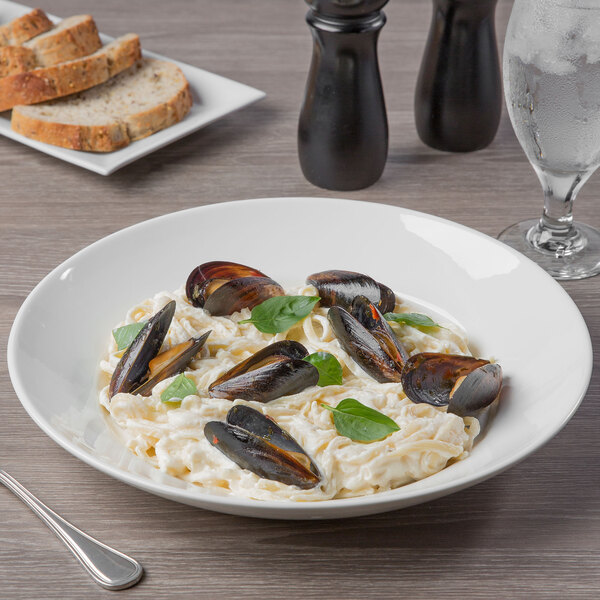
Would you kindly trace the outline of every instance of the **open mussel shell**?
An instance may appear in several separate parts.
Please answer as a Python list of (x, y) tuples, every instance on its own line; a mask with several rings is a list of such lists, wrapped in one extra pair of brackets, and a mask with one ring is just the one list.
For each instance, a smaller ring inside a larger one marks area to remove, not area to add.
[(475, 413), (489, 406), (499, 395), (502, 385), (502, 371), (500, 365), (494, 363), (490, 363), (476, 369), (466, 376), (455, 389), (450, 399), (448, 410), (460, 416), (464, 416), (470, 414)]
[(109, 387), (109, 397), (112, 398), (115, 394), (123, 392), (127, 393), (138, 386), (147, 374), (150, 361), (157, 356), (165, 338), (175, 312), (176, 302), (171, 300), (166, 306), (150, 318), (122, 356), (113, 374)]
[(227, 423), (216, 421), (208, 422), (204, 428), (204, 434), (209, 442), (237, 465), (254, 473), (260, 477), (281, 482), (288, 485), (294, 485), (302, 489), (309, 489), (315, 487), (322, 480), (319, 471), (310, 458), (291, 436), (270, 419), (250, 407), (235, 406), (227, 415)]
[(502, 371), (500, 365), (472, 357), (439, 353), (421, 353), (412, 356), (405, 364), (402, 374), (402, 384), (405, 393), (410, 400), (416, 403), (427, 403), (436, 406), (448, 406), (448, 411), (462, 416), (476, 412), (490, 405), (499, 394), (502, 386)]
[(215, 387), (239, 375), (250, 371), (258, 367), (271, 357), (275, 357), (279, 356), (294, 359), (302, 359), (309, 355), (307, 350), (301, 343), (291, 340), (283, 340), (269, 345), (263, 348), (248, 358), (234, 366), (212, 383), (209, 387), (209, 391)]
[(203, 308), (214, 316), (223, 316), (230, 315), (245, 308), (251, 309), (268, 299), (275, 296), (282, 296), (286, 293), (279, 284), (267, 277), (243, 277), (238, 279), (228, 280), (210, 280), (205, 289)]
[(258, 270), (248, 266), (236, 263), (224, 261), (212, 261), (201, 264), (192, 271), (188, 277), (186, 284), (186, 294), (191, 303), (195, 306), (199, 307), (203, 307), (205, 301), (206, 285), (211, 280), (221, 281), (222, 282), (244, 277), (268, 277)]
[(223, 398), (231, 400), (242, 399), (250, 401), (267, 402), (274, 400), (280, 397), (298, 393), (306, 388), (317, 384), (319, 377), (318, 370), (311, 364), (301, 359), (308, 355), (308, 351), (300, 343), (287, 340), (272, 344), (262, 349), (241, 363), (235, 366), (212, 383), (209, 387), (209, 393), (211, 397)]
[(387, 321), (377, 307), (364, 296), (358, 296), (353, 300), (351, 313), (375, 338), (384, 352), (391, 358), (397, 368), (401, 370), (404, 364), (408, 360), (409, 356), (407, 351), (398, 339)]
[(155, 385), (164, 380), (185, 370), (203, 346), (212, 331), (209, 331), (200, 336), (191, 338), (185, 342), (181, 343), (158, 355), (150, 361), (148, 366), (149, 370), (148, 379), (138, 387), (134, 389), (131, 393), (146, 396), (150, 395)]
[(349, 271), (337, 270), (329, 270), (313, 274), (308, 277), (306, 282), (316, 288), (321, 299), (321, 306), (340, 306), (349, 311), (356, 296), (365, 296), (370, 302), (374, 303), (382, 313), (393, 312), (396, 300), (394, 292), (389, 287), (377, 282), (367, 275)]
[[(397, 360), (398, 350), (390, 357), (387, 340), (384, 346), (370, 331), (345, 309), (339, 306), (334, 306), (329, 309), (327, 316), (334, 332), (341, 346), (367, 374), (380, 383), (399, 382), (402, 370), (402, 363)], [(394, 348), (396, 343), (390, 342)]]

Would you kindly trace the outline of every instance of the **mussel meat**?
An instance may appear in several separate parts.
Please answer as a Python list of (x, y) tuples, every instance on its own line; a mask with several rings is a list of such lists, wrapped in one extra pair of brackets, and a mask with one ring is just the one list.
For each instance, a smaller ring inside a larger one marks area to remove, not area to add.
[(149, 396), (155, 385), (167, 378), (177, 374), (183, 372), (201, 349), (212, 331), (209, 331), (200, 336), (193, 337), (185, 342), (181, 343), (158, 355), (148, 363), (149, 370), (147, 380), (138, 387), (133, 390), (132, 393), (144, 396)]
[(327, 315), (333, 330), (341, 346), (355, 361), (364, 371), (380, 383), (393, 382), (399, 382), (404, 364), (408, 358), (408, 354), (393, 332), (381, 313), (373, 303), (363, 296), (357, 296), (353, 302), (350, 313), (340, 306), (334, 306), (330, 308)]
[(394, 292), (388, 287), (374, 280), (369, 276), (354, 272), (341, 270), (327, 270), (310, 275), (306, 280), (307, 284), (313, 285), (317, 290), (320, 297), (322, 306), (340, 306), (349, 311), (355, 298), (360, 295), (366, 297), (371, 302), (384, 314), (394, 310), (396, 300)]
[(170, 301), (167, 305), (150, 318), (122, 356), (113, 374), (109, 388), (109, 398), (120, 392), (128, 393), (140, 384), (147, 373), (149, 363), (159, 352), (167, 333), (175, 311), (176, 301)]
[(212, 261), (198, 266), (190, 274), (186, 283), (186, 295), (193, 305), (207, 310), (211, 315), (220, 316), (229, 315), (246, 307), (251, 309), (270, 297), (284, 295), (285, 293), (281, 286), (263, 273), (251, 267), (235, 263), (222, 261)]
[(461, 416), (477, 412), (490, 405), (499, 395), (502, 385), (502, 370), (499, 364), (472, 357), (439, 353), (419, 353), (409, 358), (404, 367), (401, 380), (406, 396), (415, 403), (426, 403), (436, 406), (448, 406), (448, 411)]
[(252, 400), (260, 402), (268, 402), (283, 396), (295, 394), (309, 387), (317, 384), (319, 377), (318, 369), (302, 359), (308, 355), (306, 348), (301, 344), (295, 341), (285, 340), (267, 346), (226, 372), (209, 386), (209, 393), (211, 397), (223, 398), (231, 400), (237, 399)]
[(211, 332), (209, 331), (200, 336), (192, 338), (159, 354), (162, 345), (167, 333), (175, 311), (176, 301), (171, 301), (166, 306), (151, 317), (130, 345), (121, 358), (113, 374), (109, 387), (109, 398), (120, 392), (149, 396), (154, 386), (161, 381), (183, 371), (201, 349)]
[(280, 482), (289, 485), (294, 485), (302, 489), (311, 489), (321, 481), (321, 475), (318, 468), (298, 443), (272, 420), (253, 408), (243, 405), (236, 405), (227, 413), (227, 423), (216, 421), (208, 422), (204, 428), (204, 434), (209, 442), (237, 465), (254, 473), (260, 477)]

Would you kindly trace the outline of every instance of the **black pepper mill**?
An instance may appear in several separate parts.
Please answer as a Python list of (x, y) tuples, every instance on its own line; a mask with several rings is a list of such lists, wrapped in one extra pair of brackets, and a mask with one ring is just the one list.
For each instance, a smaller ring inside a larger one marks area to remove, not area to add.
[(305, 0), (311, 7), (306, 18), (312, 32), (314, 43), (313, 56), (299, 121), (298, 148), (301, 167), (306, 179), (317, 186), (333, 190), (356, 190), (372, 185), (380, 178), (386, 162), (388, 145), (388, 132), (386, 112), (377, 58), (377, 41), (380, 30), (385, 23), (385, 15), (380, 10), (389, 0)]
[(415, 101), (415, 114), (417, 130), (422, 141), (433, 148), (454, 152), (467, 152), (481, 149), (492, 143), (500, 121), (502, 102), (502, 88), (494, 22), (497, 0), (433, 0), (434, 9), (433, 18), (416, 88)]

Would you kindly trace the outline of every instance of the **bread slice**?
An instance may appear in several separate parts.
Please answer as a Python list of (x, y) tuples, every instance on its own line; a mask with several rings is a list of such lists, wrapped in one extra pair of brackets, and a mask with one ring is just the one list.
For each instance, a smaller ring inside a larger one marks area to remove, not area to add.
[(10, 46), (0, 47), (0, 77), (28, 71), (40, 67), (50, 66), (91, 54), (102, 46), (94, 20), (90, 15), (79, 15), (65, 19), (53, 29), (34, 38), (20, 46)]
[(61, 97), (90, 88), (106, 81), (116, 74), (133, 65), (141, 56), (139, 37), (135, 34), (128, 34), (115, 40), (91, 55), (49, 67), (40, 68), (27, 72), (0, 78), (0, 112), (21, 104), (32, 104)]
[(14, 131), (36, 140), (72, 149), (99, 152), (109, 152), (125, 146), (132, 141), (146, 137), (183, 119), (190, 109), (192, 101), (189, 85), (180, 69), (172, 63), (155, 59), (145, 58), (132, 67), (103, 84), (83, 92), (64, 99), (33, 106), (16, 106), (13, 111), (11, 124)]
[(44, 12), (40, 9), (35, 9), (7, 24), (0, 26), (0, 46), (14, 45), (18, 46), (32, 38), (51, 29), (53, 24)]

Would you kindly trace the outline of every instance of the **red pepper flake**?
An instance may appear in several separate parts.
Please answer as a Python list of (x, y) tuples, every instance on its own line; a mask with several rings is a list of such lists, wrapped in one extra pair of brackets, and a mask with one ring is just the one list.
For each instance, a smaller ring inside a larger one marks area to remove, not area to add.
[(213, 443), (215, 445), (219, 443), (219, 441), (217, 437), (213, 434), (212, 444)]

